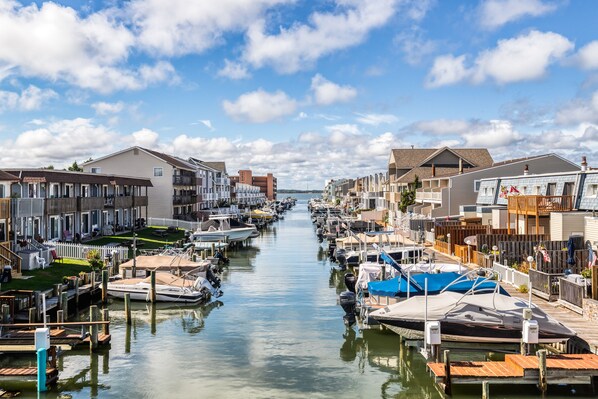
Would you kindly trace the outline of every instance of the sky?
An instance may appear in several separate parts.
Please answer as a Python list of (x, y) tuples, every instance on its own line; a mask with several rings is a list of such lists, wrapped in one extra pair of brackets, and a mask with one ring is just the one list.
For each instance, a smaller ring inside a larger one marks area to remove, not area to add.
[(37, 2), (0, 0), (0, 167), (65, 167), (138, 145), (181, 157), (226, 162), (228, 174), (235, 175), (241, 169), (251, 169), (256, 176), (271, 172), (277, 177), (279, 189), (322, 189), (327, 179), (353, 178), (386, 171), (392, 148), (488, 148), (495, 161), (554, 152), (578, 164), (585, 154), (590, 166), (598, 166), (598, 9), (591, 0), (487, 0), (473, 1), (405, 0), (136, 0)]

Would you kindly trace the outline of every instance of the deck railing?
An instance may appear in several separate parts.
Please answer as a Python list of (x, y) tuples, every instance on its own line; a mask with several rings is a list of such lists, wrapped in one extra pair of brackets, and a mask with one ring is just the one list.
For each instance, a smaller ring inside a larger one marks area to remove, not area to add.
[(534, 294), (543, 298), (549, 301), (553, 301), (559, 299), (559, 278), (564, 275), (561, 273), (545, 273), (541, 271), (530, 269), (528, 272), (532, 288)]
[(508, 212), (521, 215), (531, 215), (535, 216), (548, 215), (552, 212), (556, 212), (571, 211), (573, 208), (573, 199), (571, 195), (561, 196), (522, 195), (508, 196)]
[(94, 250), (98, 250), (102, 259), (103, 259), (112, 255), (115, 250), (118, 254), (120, 260), (129, 259), (129, 248), (120, 246), (102, 246), (86, 245), (71, 243), (43, 242), (46, 246), (55, 247), (57, 255), (63, 257), (68, 258), (85, 260), (89, 251)]
[(573, 281), (569, 280), (565, 278), (560, 278), (559, 285), (560, 285), (559, 294), (559, 300), (571, 304), (575, 306), (574, 310), (580, 313), (583, 307), (583, 300), (586, 296), (587, 290), (586, 284), (579, 284)]

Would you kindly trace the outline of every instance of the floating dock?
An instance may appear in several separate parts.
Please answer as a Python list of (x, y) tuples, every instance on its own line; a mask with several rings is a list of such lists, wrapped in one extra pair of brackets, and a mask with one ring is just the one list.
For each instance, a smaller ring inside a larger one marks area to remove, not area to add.
[(543, 392), (549, 384), (592, 384), (598, 376), (598, 355), (592, 354), (577, 354), (547, 355), (545, 351), (539, 351), (539, 356), (505, 355), (505, 361), (462, 361), (439, 363), (428, 363), (427, 367), (439, 387), (449, 396), (452, 391), (452, 385), (463, 384), (537, 384)]

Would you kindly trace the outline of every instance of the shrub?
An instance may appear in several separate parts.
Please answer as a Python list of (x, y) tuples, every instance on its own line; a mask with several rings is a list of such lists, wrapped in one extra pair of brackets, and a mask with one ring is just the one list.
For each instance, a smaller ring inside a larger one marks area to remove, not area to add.
[(528, 286), (525, 284), (522, 285), (518, 287), (518, 291), (521, 293), (528, 293), (529, 291)]
[(101, 255), (99, 251), (97, 250), (89, 250), (87, 254), (87, 260), (90, 265), (91, 270), (98, 270), (103, 268), (104, 267), (104, 263), (102, 259), (101, 260)]

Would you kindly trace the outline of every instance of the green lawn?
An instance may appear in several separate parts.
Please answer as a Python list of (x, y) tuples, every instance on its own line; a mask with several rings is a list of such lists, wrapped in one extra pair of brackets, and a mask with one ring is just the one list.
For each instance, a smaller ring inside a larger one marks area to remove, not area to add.
[(64, 259), (63, 262), (55, 262), (45, 269), (40, 269), (29, 271), (23, 271), (23, 277), (32, 276), (31, 278), (25, 279), (14, 279), (9, 283), (1, 283), (1, 291), (20, 289), (27, 290), (44, 290), (52, 288), (54, 284), (62, 283), (63, 276), (69, 276), (78, 275), (80, 271), (90, 272), (90, 268), (88, 262), (83, 260), (68, 259)]
[[(78, 275), (80, 271), (89, 272), (90, 268), (88, 262), (84, 260), (71, 259), (65, 258), (63, 263), (59, 262), (52, 263), (49, 268), (30, 271), (23, 271), (23, 276), (33, 276), (32, 278), (26, 279), (14, 279), (9, 283), (2, 283), (0, 291), (16, 289), (33, 290), (44, 290), (52, 288), (54, 284), (61, 283), (64, 276), (71, 276)], [(176, 241), (184, 238), (184, 230), (179, 229), (174, 233), (170, 233), (163, 237), (156, 236), (154, 232), (157, 230), (165, 230), (167, 227), (154, 226), (150, 226), (144, 229), (136, 231), (137, 239), (138, 249), (155, 249), (167, 245), (171, 245)], [(105, 236), (98, 239), (86, 241), (85, 244), (94, 245), (105, 245), (109, 243), (121, 242), (125, 245), (132, 241), (133, 237), (133, 233), (129, 232), (121, 235)]]

